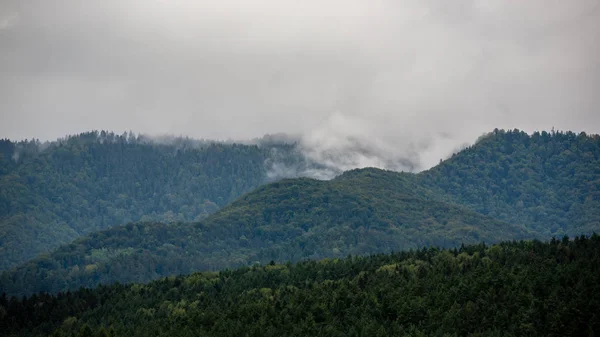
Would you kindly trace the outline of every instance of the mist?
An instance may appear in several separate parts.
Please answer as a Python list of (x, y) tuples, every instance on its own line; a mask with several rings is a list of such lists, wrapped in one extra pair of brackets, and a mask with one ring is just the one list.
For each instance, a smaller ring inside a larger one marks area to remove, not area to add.
[[(372, 166), (402, 171), (418, 171), (428, 168), (495, 127), (529, 131), (556, 129), (600, 133), (600, 47), (600, 0), (550, 1), (401, 0), (389, 1), (328, 0), (322, 1), (211, 1), (107, 0), (103, 2), (18, 0), (4, 0), (0, 5), (0, 137), (49, 140), (89, 130), (128, 130), (151, 135), (183, 135), (198, 139), (251, 140), (266, 134), (287, 134), (297, 141), (301, 152), (323, 169), (314, 176), (325, 176), (356, 167)], [(282, 174), (290, 168), (276, 167)]]

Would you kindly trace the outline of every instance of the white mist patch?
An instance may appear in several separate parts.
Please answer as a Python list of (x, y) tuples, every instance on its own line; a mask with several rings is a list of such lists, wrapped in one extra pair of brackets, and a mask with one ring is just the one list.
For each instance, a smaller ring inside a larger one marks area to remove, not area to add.
[[(378, 115), (350, 114), (338, 112), (332, 114), (313, 129), (297, 137), (279, 137), (283, 139), (294, 139), (286, 144), (295, 144), (294, 153), (279, 153), (277, 149), (273, 149), (269, 158), (265, 163), (269, 180), (299, 177), (308, 177), (321, 180), (328, 180), (346, 171), (358, 168), (372, 167), (401, 172), (419, 172), (430, 168), (472, 144), (484, 133), (491, 131), (471, 120), (442, 120), (437, 128), (428, 127), (428, 122), (435, 117), (425, 114), (415, 114), (411, 120), (406, 120), (400, 115), (382, 114)], [(474, 127), (463, 130), (459, 126), (467, 124)], [(451, 132), (443, 131), (450, 128)]]
[(20, 151), (16, 150), (15, 150), (12, 155), (12, 159), (15, 163), (19, 163), (20, 153)]
[(275, 161), (269, 160), (265, 163), (267, 168), (267, 177), (269, 181), (273, 181), (281, 179), (290, 178), (306, 177), (321, 180), (329, 180), (342, 173), (334, 167), (332, 168), (318, 166), (310, 167), (310, 163), (306, 163), (302, 165), (291, 165)]
[(402, 124), (398, 118), (381, 119), (362, 116), (348, 116), (341, 113), (335, 113), (320, 126), (302, 137), (299, 147), (303, 155), (311, 162), (317, 163), (334, 174), (338, 174), (344, 171), (357, 168), (372, 167), (400, 171), (416, 172), (429, 168), (448, 156), (457, 147), (459, 140), (454, 139), (448, 133), (431, 133), (424, 129), (413, 128), (409, 125)]
[(0, 13), (0, 30), (4, 30), (13, 27), (19, 23), (20, 19), (20, 15), (16, 12), (13, 12), (6, 15), (1, 15)]

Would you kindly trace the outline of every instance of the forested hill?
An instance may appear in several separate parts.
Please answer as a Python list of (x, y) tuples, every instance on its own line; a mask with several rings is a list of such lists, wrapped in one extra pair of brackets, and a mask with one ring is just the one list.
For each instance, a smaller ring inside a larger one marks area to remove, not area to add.
[(443, 251), (433, 248), (383, 255), (306, 262), (285, 265), (271, 264), (212, 273), (199, 273), (184, 277), (171, 277), (147, 284), (113, 285), (52, 296), (44, 294), (21, 299), (0, 297), (0, 336), (73, 336), (78, 337), (137, 336), (446, 336), (596, 336), (600, 331), (600, 236), (542, 243), (538, 241), (503, 243), (489, 247), (478, 245)]
[(456, 154), (439, 165), (418, 175), (420, 184), (448, 201), (466, 206), (480, 213), (515, 224), (522, 224), (544, 236), (578, 235), (582, 233), (589, 233), (600, 230), (600, 136), (596, 135), (576, 134), (572, 132), (537, 132), (530, 135), (518, 130), (510, 131), (496, 130), (481, 139), (474, 145)]
[(7, 140), (0, 141), (0, 270), (9, 268), (88, 233), (135, 221), (198, 221), (241, 195), (267, 181), (265, 162), (276, 151), (280, 159), (294, 161), (291, 145), (273, 143), (266, 147), (175, 139), (160, 143), (130, 134), (117, 135), (105, 132), (91, 132), (40, 145), (38, 141), (11, 142)]
[(534, 237), (532, 233), (523, 228), (490, 218), (460, 206), (433, 200), (413, 185), (414, 175), (407, 175), (375, 169), (367, 169), (349, 172), (331, 181), (321, 181), (305, 178), (284, 180), (263, 186), (243, 196), (202, 221), (192, 224), (133, 224), (94, 234), (58, 249), (50, 255), (40, 257), (0, 276), (0, 292), (12, 294), (28, 294), (39, 291), (54, 292), (112, 282), (143, 282), (163, 276), (174, 275), (201, 270), (215, 270), (273, 260), (283, 262), (381, 252), (389, 252), (429, 246), (454, 247), (462, 243), (493, 242)]
[[(524, 134), (519, 131), (496, 130), (432, 169), (418, 174), (393, 172), (374, 169), (360, 169), (347, 172), (330, 181), (303, 179), (284, 180), (260, 188), (238, 199), (213, 216), (195, 223), (138, 223), (91, 234), (50, 254), (45, 254), (0, 276), (0, 290), (21, 294), (42, 290), (56, 291), (117, 281), (146, 281), (164, 276), (201, 270), (210, 270), (271, 260), (282, 261), (373, 253), (432, 245), (446, 247), (473, 242), (496, 242), (503, 239), (561, 237), (566, 234), (572, 236), (600, 231), (600, 137), (566, 132)], [(189, 154), (163, 154), (170, 157), (195, 154), (205, 162), (229, 165), (228, 161), (218, 161), (226, 154), (235, 159), (239, 153), (255, 153), (261, 159), (268, 155), (264, 148), (216, 144)], [(170, 189), (170, 198), (179, 198), (193, 207), (200, 207), (199, 188), (192, 192), (190, 176), (184, 175), (182, 190)], [(170, 215), (175, 206), (156, 202), (165, 198), (147, 201)], [(129, 205), (132, 212), (137, 212), (135, 198), (130, 196), (126, 203), (118, 199), (113, 203)], [(296, 156), (287, 156), (289, 166), (297, 165), (303, 160)], [(257, 183), (265, 167), (259, 167), (256, 175), (247, 175)], [(215, 194), (228, 201), (226, 191), (215, 189)], [(151, 210), (135, 213), (144, 221)], [(165, 182), (170, 182), (174, 174), (164, 174)], [(170, 169), (186, 172), (183, 164)], [(238, 183), (239, 176), (225, 176)], [(89, 198), (81, 197), (76, 200), (82, 203)], [(155, 147), (152, 152), (167, 148)], [(223, 204), (214, 202), (214, 209)], [(287, 153), (283, 145), (281, 153)]]

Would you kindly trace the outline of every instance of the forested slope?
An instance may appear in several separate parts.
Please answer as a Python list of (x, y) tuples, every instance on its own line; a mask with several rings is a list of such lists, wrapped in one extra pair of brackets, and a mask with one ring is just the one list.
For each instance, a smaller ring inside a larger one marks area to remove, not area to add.
[(545, 243), (534, 241), (504, 243), (491, 246), (478, 245), (443, 251), (433, 248), (383, 255), (306, 262), (282, 265), (273, 264), (163, 279), (144, 285), (139, 284), (106, 286), (53, 296), (44, 294), (21, 299), (0, 297), (0, 335), (25, 337), (42, 335), (63, 336), (316, 336), (595, 336), (600, 330), (600, 238), (595, 235), (590, 238), (580, 237)]
[(544, 236), (555, 235), (577, 235), (600, 230), (600, 136), (596, 135), (576, 134), (572, 132), (537, 132), (530, 135), (518, 130), (508, 131), (497, 130), (481, 138), (475, 145), (461, 151), (439, 165), (418, 175), (422, 186), (428, 188), (451, 202), (464, 205), (482, 214), (516, 224), (522, 224)]
[(103, 132), (90, 132), (47, 144), (34, 141), (14, 143), (6, 140), (0, 142), (0, 270), (14, 266), (85, 234), (134, 221), (192, 221), (202, 219), (242, 194), (266, 182), (265, 161), (270, 157), (274, 146), (279, 149), (279, 156), (283, 157), (293, 147), (283, 144), (267, 147), (194, 141), (182, 139), (172, 139), (170, 143), (157, 143), (129, 134), (119, 135)]
[(201, 270), (213, 270), (273, 260), (280, 262), (382, 252), (396, 251), (427, 246), (455, 247), (463, 243), (492, 242), (533, 237), (526, 229), (487, 217), (462, 207), (430, 199), (422, 194), (428, 192), (413, 187), (413, 177), (376, 169), (364, 169), (348, 172), (330, 181), (321, 181), (305, 178), (284, 180), (263, 186), (247, 194), (200, 222), (192, 224), (132, 224), (93, 234), (61, 248), (49, 255), (40, 257), (0, 276), (0, 291), (12, 294), (28, 294), (42, 290), (51, 292), (112, 282), (143, 282), (163, 276), (174, 275)]
[[(0, 276), (0, 289), (12, 293), (28, 293), (40, 290), (55, 291), (118, 281), (146, 281), (164, 276), (274, 260), (283, 261), (373, 253), (432, 245), (446, 247), (475, 242), (496, 242), (503, 239), (589, 234), (600, 229), (600, 186), (599, 137), (562, 132), (525, 134), (519, 131), (496, 130), (434, 168), (418, 174), (366, 169), (349, 171), (328, 182), (305, 179), (287, 180), (265, 186), (241, 198), (210, 218), (193, 224), (137, 223), (94, 234), (41, 256)], [(234, 151), (254, 151), (265, 156), (265, 148), (212, 144), (206, 151), (219, 158), (230, 151), (233, 164), (238, 156)], [(290, 167), (301, 164), (302, 158), (284, 155), (291, 147), (282, 146), (278, 160), (287, 160)], [(181, 191), (188, 191), (190, 206), (200, 201), (185, 183)], [(225, 200), (224, 191), (215, 189), (215, 193)], [(180, 198), (183, 194), (173, 190), (173, 198)], [(163, 209), (170, 215), (169, 203)], [(184, 163), (178, 166), (186, 173)]]

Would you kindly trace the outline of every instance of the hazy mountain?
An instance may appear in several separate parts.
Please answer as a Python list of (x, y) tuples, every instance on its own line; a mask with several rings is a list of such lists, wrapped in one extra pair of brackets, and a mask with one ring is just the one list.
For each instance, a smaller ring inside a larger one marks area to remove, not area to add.
[(420, 183), (442, 195), (447, 200), (464, 205), (482, 214), (517, 224), (522, 224), (546, 237), (550, 235), (576, 235), (600, 230), (600, 136), (596, 135), (577, 134), (570, 132), (543, 132), (530, 135), (518, 130), (510, 131), (497, 130), (479, 139), (476, 144), (459, 152), (439, 165), (419, 174)]
[(142, 282), (164, 276), (188, 273), (198, 270), (214, 270), (273, 260), (282, 262), (299, 260), (414, 249), (425, 246), (455, 247), (461, 244), (519, 239), (534, 236), (521, 226), (514, 226), (482, 215), (459, 206), (417, 196), (423, 192), (412, 188), (413, 176), (373, 169), (364, 169), (347, 173), (330, 181), (321, 181), (304, 178), (285, 180), (269, 184), (245, 195), (199, 223), (163, 224), (132, 224), (91, 235), (34, 260), (8, 273), (3, 273), (0, 279), (0, 292), (15, 293), (29, 293), (41, 290), (53, 292), (112, 282)]
[(9, 268), (88, 233), (135, 221), (196, 221), (205, 217), (244, 193), (272, 179), (267, 173), (275, 155), (283, 164), (300, 166), (291, 144), (275, 143), (264, 146), (194, 140), (174, 137), (150, 138), (129, 134), (117, 135), (103, 131), (86, 133), (43, 144), (34, 140), (14, 143), (4, 139), (0, 144), (0, 270)]
[[(545, 133), (529, 135), (522, 132), (497, 130), (430, 170), (417, 174), (368, 169), (351, 170), (328, 182), (304, 178), (283, 180), (266, 185), (246, 194), (210, 217), (195, 223), (137, 223), (92, 234), (3, 274), (0, 289), (11, 293), (28, 293), (40, 290), (55, 291), (112, 282), (146, 281), (163, 276), (271, 261), (296, 261), (308, 258), (341, 257), (350, 254), (365, 254), (429, 246), (453, 247), (461, 244), (527, 238), (587, 234), (600, 230), (600, 188), (599, 137), (569, 133)], [(288, 166), (307, 162), (294, 156), (288, 156)]]

